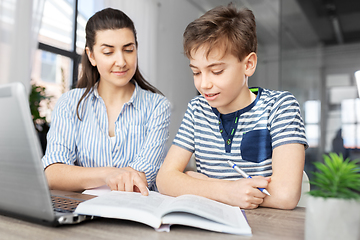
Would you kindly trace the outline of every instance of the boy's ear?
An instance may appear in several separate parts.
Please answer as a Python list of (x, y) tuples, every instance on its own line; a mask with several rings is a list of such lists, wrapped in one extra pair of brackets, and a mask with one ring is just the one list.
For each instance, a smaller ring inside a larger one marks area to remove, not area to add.
[(85, 50), (89, 60), (92, 65), (93, 66), (95, 67), (96, 66), (96, 62), (93, 54), (87, 46), (85, 49)]
[(257, 64), (257, 57), (256, 53), (252, 52), (247, 56), (246, 56), (244, 60), (245, 62), (245, 75), (249, 77), (253, 75), (255, 71)]

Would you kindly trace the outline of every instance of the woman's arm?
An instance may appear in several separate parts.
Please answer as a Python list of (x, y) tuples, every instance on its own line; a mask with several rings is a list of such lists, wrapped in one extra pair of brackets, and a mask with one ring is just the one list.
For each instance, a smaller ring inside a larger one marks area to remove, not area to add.
[(156, 184), (155, 183), (156, 176), (165, 157), (166, 153), (166, 143), (169, 137), (169, 129), (171, 109), (170, 108), (170, 102), (166, 98), (162, 98), (159, 102), (153, 103), (157, 105), (150, 111), (150, 115), (147, 120), (146, 125), (146, 135), (137, 137), (142, 137), (146, 140), (142, 144), (134, 160), (128, 165), (132, 168), (140, 172), (144, 172), (146, 174), (146, 178), (150, 188), (151, 187)]
[(95, 168), (75, 166), (77, 159), (76, 144), (78, 120), (75, 111), (78, 99), (82, 93), (77, 90), (73, 90), (63, 95), (59, 100), (53, 112), (52, 124), (48, 136), (48, 146), (46, 154), (43, 158), (43, 162), (49, 185), (53, 189), (71, 190), (79, 191), (107, 184), (112, 190), (137, 191), (147, 193), (146, 187), (150, 179), (149, 185), (154, 182), (155, 176), (163, 160), (165, 142), (168, 137), (168, 131), (170, 111), (170, 105), (165, 98), (161, 101), (157, 101), (158, 107), (152, 113), (149, 128), (151, 133), (149, 137), (152, 141), (145, 141), (146, 149), (151, 149), (153, 152), (145, 151), (137, 158), (126, 167), (122, 168), (101, 167)]
[(56, 163), (49, 166), (45, 169), (45, 172), (50, 189), (55, 189), (71, 191), (80, 191), (104, 185), (108, 185), (111, 190), (126, 191), (130, 192), (135, 191), (141, 192), (144, 195), (148, 195), (146, 177), (143, 172), (139, 172), (129, 167), (122, 168), (108, 167), (93, 167), (95, 168), (75, 166), (60, 163)]
[(305, 149), (303, 144), (293, 143), (295, 144), (288, 144), (277, 147), (273, 150), (272, 161), (272, 167), (273, 173), (271, 177), (271, 181), (268, 186), (267, 189), (272, 196), (265, 197), (264, 201), (260, 206), (284, 209), (292, 209), (296, 207), (300, 198), (301, 194), (301, 188), (302, 180), (305, 158)]
[(257, 189), (257, 187), (267, 188), (268, 184), (268, 179), (261, 177), (255, 177), (252, 179), (241, 179), (234, 181), (223, 180), (201, 177), (190, 173), (188, 174), (183, 173), (184, 170), (191, 157), (192, 153), (182, 148), (175, 145), (172, 145), (165, 159), (164, 163), (161, 167), (156, 180), (159, 191), (164, 194), (172, 196), (177, 196), (185, 194), (193, 194), (201, 196), (231, 205), (243, 208), (257, 208), (263, 201), (263, 199), (266, 195)]
[(45, 156), (43, 158), (43, 163), (49, 186), (51, 189), (55, 189), (73, 191), (79, 191), (107, 184), (112, 190), (133, 191), (140, 191), (144, 194), (147, 194), (147, 181), (144, 173), (140, 171), (136, 171), (129, 167), (124, 168), (102, 167), (95, 168), (75, 166), (75, 162), (77, 158), (76, 149), (76, 126), (77, 116), (76, 118), (74, 103), (77, 102), (77, 96), (82, 93), (74, 90), (64, 94), (58, 101), (53, 113), (52, 123), (48, 135), (48, 144)]

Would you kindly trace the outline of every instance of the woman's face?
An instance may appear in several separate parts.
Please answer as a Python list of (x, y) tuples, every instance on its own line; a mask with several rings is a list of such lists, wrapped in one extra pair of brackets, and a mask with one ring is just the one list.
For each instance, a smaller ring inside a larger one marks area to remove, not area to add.
[(102, 84), (109, 84), (115, 87), (122, 87), (128, 84), (134, 75), (137, 67), (137, 50), (133, 31), (127, 28), (112, 30), (113, 29), (97, 31), (93, 48), (91, 53), (89, 48), (86, 48), (87, 55), (92, 65), (97, 67)]

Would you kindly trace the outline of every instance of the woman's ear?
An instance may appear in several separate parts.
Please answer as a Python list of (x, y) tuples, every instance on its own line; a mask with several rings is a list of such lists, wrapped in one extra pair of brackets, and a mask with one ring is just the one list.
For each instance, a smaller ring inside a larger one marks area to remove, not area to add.
[(257, 63), (257, 56), (255, 52), (251, 52), (249, 55), (244, 58), (245, 64), (245, 75), (249, 77), (253, 75), (256, 69)]
[(96, 64), (96, 61), (93, 54), (87, 46), (85, 49), (85, 50), (89, 60), (93, 67), (94, 66), (95, 68)]

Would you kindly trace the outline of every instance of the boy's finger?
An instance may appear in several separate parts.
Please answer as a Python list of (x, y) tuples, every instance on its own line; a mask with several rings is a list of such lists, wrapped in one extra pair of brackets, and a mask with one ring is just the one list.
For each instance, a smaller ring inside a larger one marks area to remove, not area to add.
[(256, 181), (252, 181), (252, 185), (253, 187), (262, 188), (266, 188), (268, 186), (269, 182), (266, 178), (261, 178), (255, 177), (251, 179)]

